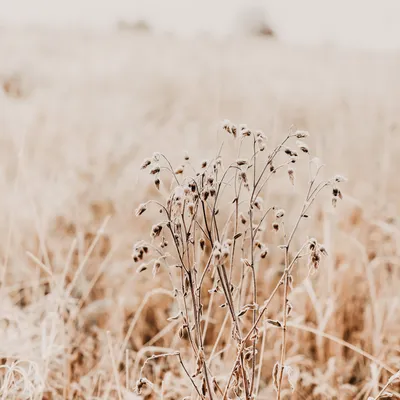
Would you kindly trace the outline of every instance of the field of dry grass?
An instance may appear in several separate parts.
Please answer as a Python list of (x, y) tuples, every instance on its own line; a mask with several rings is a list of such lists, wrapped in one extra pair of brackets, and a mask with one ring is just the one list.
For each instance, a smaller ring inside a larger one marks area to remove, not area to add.
[[(133, 243), (148, 236), (156, 215), (146, 214), (140, 220), (133, 215), (137, 205), (149, 198), (162, 199), (147, 174), (138, 171), (143, 159), (158, 151), (168, 156), (174, 166), (181, 164), (186, 150), (195, 166), (215, 156), (222, 141), (227, 155), (233, 151), (219, 122), (226, 118), (266, 133), (269, 147), (281, 141), (291, 125), (310, 131), (309, 150), (326, 164), (325, 176), (340, 172), (349, 179), (343, 186), (344, 198), (333, 212), (329, 197), (323, 197), (300, 232), (301, 239), (311, 235), (326, 246), (329, 255), (321, 264), (318, 273), (308, 278), (306, 273), (299, 273), (289, 299), (294, 306), (288, 322), (287, 358), (298, 383), (293, 394), (284, 381), (283, 398), (302, 399), (367, 399), (377, 395), (390, 376), (400, 368), (400, 250), (398, 173), (400, 166), (400, 57), (390, 53), (368, 54), (327, 49), (290, 47), (259, 39), (229, 39), (214, 41), (208, 37), (190, 40), (127, 33), (101, 34), (59, 31), (0, 30), (0, 132), (0, 257), (1, 261), (0, 354), (0, 395), (5, 399), (140, 399), (134, 389), (143, 361), (153, 353), (179, 350), (191, 373), (195, 366), (188, 342), (177, 335), (177, 321), (166, 321), (176, 311), (166, 269), (155, 276), (137, 273), (131, 254)], [(190, 382), (174, 359), (152, 361), (145, 374), (154, 384), (147, 398), (179, 399), (194, 394)], [(232, 343), (229, 323), (221, 330), (226, 311), (220, 311), (210, 320), (204, 348), (208, 358), (218, 334), (222, 332), (212, 367), (217, 381), (223, 387), (229, 372), (224, 354)], [(273, 366), (279, 358), (281, 342), (279, 329), (266, 329), (264, 335), (258, 399), (275, 399), (272, 378)], [(288, 225), (300, 208), (304, 181), (293, 189), (284, 173), (268, 190), (268, 199), (288, 210)], [(259, 299), (266, 299), (283, 268), (279, 254), (258, 270)], [(267, 318), (282, 319), (279, 303), (271, 305)], [(395, 384), (389, 389), (399, 398), (400, 386)]]

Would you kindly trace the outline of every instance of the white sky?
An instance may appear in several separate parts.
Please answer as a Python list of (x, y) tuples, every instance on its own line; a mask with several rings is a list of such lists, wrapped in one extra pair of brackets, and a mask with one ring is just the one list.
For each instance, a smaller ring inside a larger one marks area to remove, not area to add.
[(113, 27), (118, 20), (133, 21), (139, 19), (146, 19), (156, 30), (187, 34), (206, 31), (216, 34), (231, 33), (236, 29), (244, 10), (256, 6), (261, 10), (266, 10), (270, 20), (281, 39), (290, 43), (313, 44), (329, 44), (350, 47), (381, 49), (400, 49), (400, 0), (223, 0), (68, 0), (0, 0), (0, 24), (8, 26), (23, 25), (41, 25), (61, 27), (73, 27), (77, 26), (103, 28)]

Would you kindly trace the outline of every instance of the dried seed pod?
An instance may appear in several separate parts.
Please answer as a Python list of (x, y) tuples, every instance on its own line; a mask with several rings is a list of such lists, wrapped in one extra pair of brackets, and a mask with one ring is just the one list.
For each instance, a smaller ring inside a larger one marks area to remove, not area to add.
[(203, 160), (201, 164), (201, 168), (203, 168), (203, 169), (207, 167), (208, 163), (208, 160)]
[(158, 178), (156, 178), (154, 182), (155, 185), (158, 190), (159, 190), (160, 186), (160, 179)]
[(275, 213), (275, 217), (278, 219), (282, 218), (283, 216), (284, 218), (285, 212), (283, 209), (278, 209)]
[(258, 304), (254, 303), (250, 303), (243, 306), (237, 315), (239, 317), (243, 316), (247, 311), (255, 311), (259, 309)]
[(201, 370), (203, 367), (205, 359), (205, 356), (203, 350), (199, 350), (198, 355), (196, 361), (196, 370), (194, 374), (192, 376), (193, 378), (197, 376), (201, 373)]
[(296, 138), (301, 139), (301, 138), (305, 138), (309, 136), (309, 132), (307, 131), (301, 130), (297, 130), (295, 133)]
[(309, 241), (309, 249), (312, 251), (316, 249), (318, 243), (316, 239), (315, 238), (311, 238), (307, 241)]
[(136, 272), (138, 273), (145, 272), (143, 271), (147, 270), (147, 264), (142, 264), (137, 268)]
[(258, 130), (255, 132), (257, 140), (266, 140), (267, 138), (264, 133), (260, 130)]
[(213, 252), (213, 256), (216, 263), (217, 264), (219, 264), (219, 261), (221, 257), (221, 251), (218, 249), (214, 249)]
[(289, 155), (289, 156), (293, 157), (297, 156), (297, 153), (292, 150), (291, 149), (286, 147), (284, 150), (285, 154)]
[(254, 247), (260, 249), (262, 249), (264, 245), (258, 240), (257, 239), (254, 243)]
[(155, 277), (161, 267), (161, 263), (159, 259), (156, 259), (154, 263), (152, 272), (153, 276), (154, 277)]
[(146, 169), (147, 167), (151, 165), (152, 160), (150, 158), (146, 158), (142, 163), (140, 168), (142, 169)]
[(245, 137), (247, 137), (251, 135), (251, 133), (250, 128), (249, 130), (246, 124), (241, 124), (240, 127), (240, 133), (242, 138)]
[(175, 170), (175, 174), (182, 174), (184, 171), (184, 166), (182, 165), (176, 168), (178, 169)]
[(154, 152), (153, 155), (153, 160), (154, 162), (158, 162), (160, 159), (160, 153), (156, 152)]
[(339, 175), (335, 175), (334, 177), (334, 181), (338, 183), (347, 181), (348, 180), (347, 178), (343, 176), (338, 174)]
[(268, 248), (266, 247), (265, 246), (260, 254), (260, 256), (263, 260), (268, 254)]
[(192, 216), (194, 215), (195, 207), (194, 202), (193, 204), (192, 202), (188, 204), (188, 210), (190, 215)]
[(201, 238), (199, 241), (200, 247), (203, 252), (205, 248), (205, 245), (206, 243), (204, 238)]
[(274, 222), (272, 225), (272, 228), (276, 231), (280, 230), (279, 229), (279, 223), (278, 222)]
[(288, 301), (287, 302), (287, 315), (289, 316), (293, 308), (292, 304)]
[(239, 166), (243, 166), (248, 164), (248, 161), (245, 159), (238, 159), (237, 158), (236, 163)]
[(208, 198), (210, 194), (211, 193), (207, 190), (205, 190), (201, 193), (203, 201), (206, 201)]
[(159, 173), (160, 171), (160, 167), (158, 166), (153, 167), (150, 171), (150, 174), (154, 175)]
[(187, 329), (185, 325), (182, 325), (179, 330), (178, 333), (180, 339), (186, 339), (187, 335)]
[(194, 182), (190, 182), (188, 185), (188, 186), (192, 192), (195, 192), (196, 190), (196, 184)]
[(162, 230), (162, 225), (159, 224), (152, 226), (151, 235), (154, 239), (155, 238), (159, 236)]
[(299, 147), (301, 151), (305, 153), (309, 153), (309, 149), (308, 145), (301, 141), (296, 141), (297, 146)]
[(231, 124), (230, 120), (226, 119), (222, 121), (222, 128), (225, 130), (229, 133), (231, 133)]
[(243, 259), (242, 257), (241, 262), (245, 265), (243, 266), (250, 267), (251, 267), (251, 264), (249, 260), (247, 259)]
[(276, 327), (277, 327), (281, 328), (282, 326), (282, 324), (277, 320), (267, 319), (267, 323), (268, 323)]
[(243, 214), (244, 213), (240, 213), (239, 218), (242, 224), (245, 225), (247, 222), (247, 220)]
[(241, 180), (245, 183), (247, 183), (247, 176), (246, 172), (242, 171), (239, 176)]
[(228, 248), (232, 246), (233, 242), (231, 239), (226, 239), (223, 243), (222, 247), (225, 248), (223, 247), (228, 247)]
[(263, 199), (261, 197), (257, 197), (255, 201), (254, 202), (254, 206), (259, 210), (261, 210), (263, 207)]
[(290, 167), (288, 167), (288, 173), (289, 179), (292, 185), (294, 185), (295, 174), (294, 173), (294, 169)]
[(328, 252), (326, 250), (325, 246), (321, 245), (319, 246), (319, 250), (321, 253), (322, 254), (325, 256), (328, 256)]
[(176, 320), (178, 320), (181, 316), (182, 315), (180, 311), (179, 313), (174, 316), (167, 318), (167, 321), (170, 322)]
[(143, 394), (149, 394), (148, 392), (152, 391), (153, 384), (147, 379), (142, 377), (136, 383), (135, 388), (135, 392), (140, 395)]
[(141, 204), (140, 204), (138, 208), (137, 208), (135, 212), (136, 216), (139, 216), (143, 214), (147, 209), (147, 204), (143, 203)]
[(201, 387), (202, 395), (205, 396), (206, 396), (207, 392), (207, 389), (206, 380), (203, 376), (202, 380), (202, 384)]

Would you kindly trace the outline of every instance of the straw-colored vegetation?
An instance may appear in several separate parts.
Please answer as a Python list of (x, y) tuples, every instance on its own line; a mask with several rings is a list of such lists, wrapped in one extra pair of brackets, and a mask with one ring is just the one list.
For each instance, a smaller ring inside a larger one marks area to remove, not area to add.
[[(400, 60), (393, 55), (342, 52), (333, 50), (292, 48), (260, 39), (212, 40), (206, 37), (193, 41), (128, 33), (102, 34), (2, 30), (1, 34), (0, 97), (0, 233), (1, 279), (0, 336), (0, 399), (135, 399), (140, 397), (178, 399), (185, 397), (250, 398), (252, 392), (262, 399), (311, 399), (377, 399), (387, 395), (400, 396), (395, 373), (400, 369), (400, 248), (398, 179), (400, 142)], [(330, 182), (308, 210), (304, 209), (319, 182)], [(148, 203), (140, 218), (134, 212), (152, 198), (167, 208), (160, 214), (158, 204)], [(325, 164), (310, 191), (309, 186), (318, 165), (317, 157)], [(220, 125), (226, 117), (237, 124), (236, 140), (230, 124)], [(251, 135), (240, 138), (242, 123), (247, 123)], [(139, 169), (146, 156), (151, 163), (143, 172)], [(310, 137), (298, 138), (299, 131), (310, 131)], [(186, 254), (180, 263), (178, 249)], [(269, 162), (275, 148), (277, 160)], [(223, 181), (219, 172), (229, 170)], [(263, 178), (255, 185), (267, 164)], [(288, 134), (291, 139), (280, 147)]]

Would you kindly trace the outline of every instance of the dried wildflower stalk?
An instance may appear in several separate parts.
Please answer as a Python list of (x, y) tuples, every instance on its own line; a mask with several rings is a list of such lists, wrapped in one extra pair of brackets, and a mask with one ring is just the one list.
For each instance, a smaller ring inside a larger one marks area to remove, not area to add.
[(394, 396), (391, 393), (387, 391), (392, 384), (400, 382), (400, 369), (398, 372), (391, 376), (381, 390), (376, 397), (369, 397), (368, 400), (378, 400), (384, 398), (389, 398)]
[[(334, 203), (343, 197), (338, 186), (345, 179), (339, 175), (329, 180), (318, 180), (321, 166), (315, 166), (307, 143), (296, 139), (307, 139), (308, 132), (290, 130), (281, 143), (267, 153), (267, 137), (261, 132), (252, 130), (244, 125), (237, 127), (229, 121), (224, 121), (223, 128), (237, 142), (238, 156), (224, 168), (222, 160), (221, 150), (213, 160), (203, 160), (198, 169), (192, 164), (188, 155), (184, 156), (184, 162), (175, 169), (164, 155), (157, 153), (143, 162), (141, 169), (149, 169), (157, 188), (168, 177), (161, 177), (165, 173), (170, 174), (174, 182), (170, 193), (163, 202), (152, 200), (138, 206), (136, 216), (142, 216), (150, 206), (157, 207), (163, 217), (152, 227), (149, 243), (142, 241), (134, 245), (133, 260), (141, 263), (138, 272), (144, 272), (149, 264), (153, 264), (153, 275), (157, 275), (164, 265), (167, 269), (180, 312), (172, 318), (180, 321), (179, 336), (189, 342), (195, 369), (191, 375), (187, 372), (179, 352), (165, 355), (178, 355), (181, 364), (201, 398), (238, 397), (250, 400), (257, 394), (256, 381), (258, 327), (272, 300), (282, 287), (283, 295), (282, 316), (265, 321), (282, 331), (281, 357), (274, 367), (273, 376), (278, 399), (280, 399), (284, 372), (291, 369), (286, 365), (287, 321), (292, 307), (288, 299), (293, 280), (292, 273), (295, 266), (301, 258), (308, 257), (310, 272), (314, 272), (318, 269), (322, 256), (327, 254), (325, 248), (314, 239), (309, 239), (296, 251), (292, 249), (295, 235), (303, 219), (307, 218), (310, 208), (322, 190), (331, 187)], [(265, 186), (282, 170), (287, 169), (290, 183), (294, 184), (295, 165), (303, 159), (309, 164), (309, 182), (300, 212), (291, 230), (286, 234), (285, 211), (274, 204), (266, 208), (262, 196)], [(217, 381), (210, 366), (205, 340), (213, 301), (220, 301), (220, 307), (227, 309), (232, 327), (231, 336), (236, 353), (235, 360), (225, 381)], [(284, 269), (281, 277), (267, 300), (260, 302), (257, 294), (257, 273), (261, 260), (268, 258), (269, 248), (259, 238), (262, 229), (269, 226), (281, 237), (280, 249), (284, 251)], [(149, 386), (142, 376), (144, 365), (139, 380)], [(291, 148), (292, 144), (297, 145), (298, 151)], [(250, 156), (243, 155), (247, 148)], [(203, 296), (209, 296), (206, 302)]]

